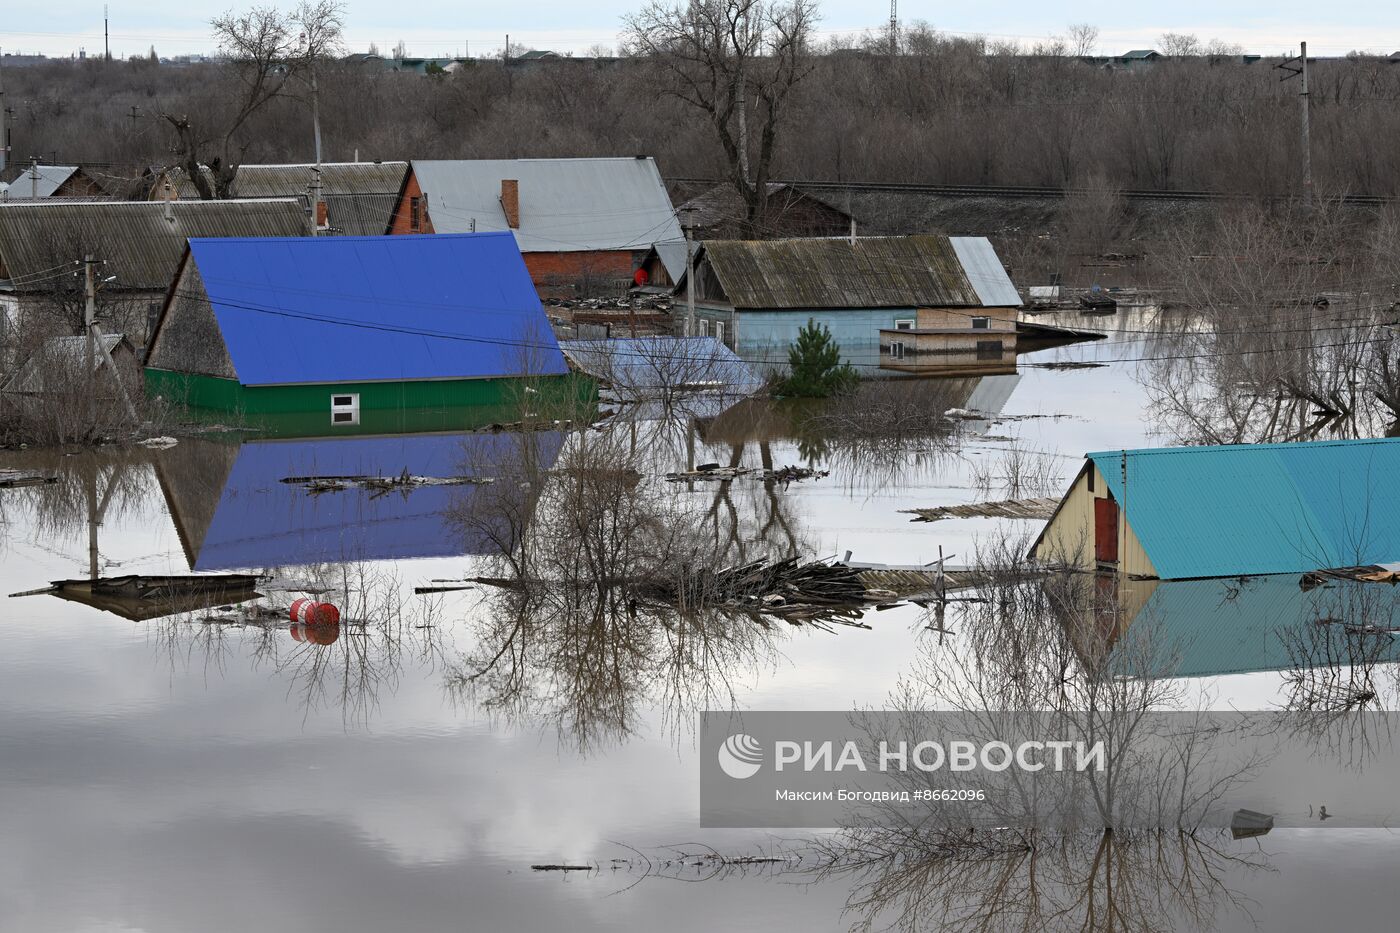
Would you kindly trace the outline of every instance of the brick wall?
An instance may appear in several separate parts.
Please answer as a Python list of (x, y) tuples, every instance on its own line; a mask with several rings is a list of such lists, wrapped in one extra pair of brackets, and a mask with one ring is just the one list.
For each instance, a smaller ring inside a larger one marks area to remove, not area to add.
[[(410, 170), (402, 197), (396, 206), (388, 232), (393, 235), (434, 232), (426, 204), (414, 174)], [(417, 205), (420, 222), (416, 230), (413, 221), (413, 209)]]
[(616, 280), (630, 280), (640, 258), (640, 253), (625, 250), (619, 251), (530, 252), (523, 255), (533, 281), (540, 287), (579, 286), (596, 289)]

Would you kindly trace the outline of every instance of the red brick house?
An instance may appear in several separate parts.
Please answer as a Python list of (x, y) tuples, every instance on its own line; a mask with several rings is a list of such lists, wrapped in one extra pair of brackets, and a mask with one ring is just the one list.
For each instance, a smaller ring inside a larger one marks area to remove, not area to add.
[(684, 265), (683, 235), (654, 160), (648, 157), (620, 158), (412, 161), (389, 226), (390, 234), (512, 231), (536, 286), (544, 294), (612, 291), (630, 284), (632, 276), (653, 246), (660, 246), (663, 255)]

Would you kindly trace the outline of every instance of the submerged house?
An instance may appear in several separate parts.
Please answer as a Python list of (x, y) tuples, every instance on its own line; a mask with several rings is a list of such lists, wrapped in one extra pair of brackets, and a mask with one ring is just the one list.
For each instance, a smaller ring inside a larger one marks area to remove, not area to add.
[(1400, 485), (1393, 480), (1400, 471), (1400, 439), (1379, 439), (1092, 452), (1029, 553), (1041, 563), (1115, 572), (1130, 577), (1169, 580), (1306, 572), (1311, 570), (1386, 563), (1400, 559)]
[(196, 408), (264, 414), (317, 413), (326, 425), (358, 427), (363, 413), (504, 403), (526, 375), (565, 385), (568, 370), (512, 237), (502, 233), (445, 236), (222, 239), (192, 239), (163, 306), (146, 364), (147, 391)]
[(648, 157), (586, 158), (412, 161), (388, 231), (393, 234), (507, 231), (515, 237), (532, 277), (542, 291), (626, 289), (647, 251), (656, 244), (674, 281), (685, 267), (684, 238), (655, 161)]
[(125, 333), (137, 346), (144, 345), (190, 237), (294, 237), (308, 234), (305, 214), (296, 200), (279, 200), (166, 202), (124, 201), (60, 201), (0, 203), (0, 339), (26, 312), (50, 310), (56, 302), (68, 307), (82, 306), (83, 285), (81, 260), (89, 254), (100, 262), (97, 316), (107, 331)]
[[(913, 368), (920, 359), (934, 360), (954, 352), (970, 352), (983, 359), (1014, 357), (1020, 298), (986, 237), (909, 236), (704, 242), (695, 258), (695, 307), (699, 335), (714, 335), (751, 363), (773, 367), (786, 366), (789, 348), (809, 319), (829, 328), (845, 360), (870, 375), (889, 362)], [(683, 297), (687, 286), (683, 281), (675, 291)]]

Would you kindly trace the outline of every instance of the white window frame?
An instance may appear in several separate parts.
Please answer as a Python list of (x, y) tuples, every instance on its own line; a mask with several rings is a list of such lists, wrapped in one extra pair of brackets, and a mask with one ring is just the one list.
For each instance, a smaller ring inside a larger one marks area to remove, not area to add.
[(902, 318), (894, 321), (895, 329), (901, 331), (907, 331), (914, 330), (916, 325), (916, 319)]
[(337, 426), (355, 426), (360, 424), (360, 395), (356, 393), (333, 393), (330, 398), (331, 424)]
[(890, 355), (892, 359), (901, 360), (905, 359), (905, 345), (903, 341), (892, 341), (890, 345)]
[(698, 323), (699, 336), (705, 337), (709, 336), (710, 330), (710, 323), (708, 319), (701, 318)]
[(714, 334), (715, 338), (719, 343), (723, 344), (725, 335), (725, 326), (723, 321), (717, 321), (714, 322), (715, 326), (715, 330)]
[(991, 329), (991, 318), (987, 316), (975, 316), (971, 318), (971, 328), (977, 330), (986, 330)]

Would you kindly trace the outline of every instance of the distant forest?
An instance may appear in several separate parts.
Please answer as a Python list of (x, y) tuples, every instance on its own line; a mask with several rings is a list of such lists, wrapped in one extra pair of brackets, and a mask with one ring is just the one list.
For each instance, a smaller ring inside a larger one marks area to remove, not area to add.
[[(1301, 190), (1300, 87), (1267, 59), (1245, 65), (1235, 56), (1198, 56), (1135, 68), (1106, 68), (1070, 55), (1009, 54), (977, 41), (912, 33), (896, 55), (871, 50), (817, 54), (785, 106), (770, 177), (812, 180), (1184, 190), (1287, 196)], [(725, 156), (703, 114), (658, 89), (666, 87), (661, 63), (646, 56), (504, 65), (499, 59), (472, 63), (453, 73), (425, 76), (372, 70), (343, 58), (319, 66), (325, 160), (654, 155), (667, 177), (726, 177)], [(102, 167), (119, 177), (178, 162), (171, 124), (159, 114), (210, 114), (228, 110), (237, 78), (223, 63), (168, 66), (144, 59), (116, 63), (89, 59), (7, 69), (5, 79), (13, 129), (12, 172), (31, 157)], [(1381, 58), (1357, 56), (1311, 64), (1313, 165), (1318, 193), (1400, 195), (1400, 66)], [(256, 112), (239, 131), (237, 145), (245, 162), (304, 162), (314, 157), (308, 101), (284, 94)]]

